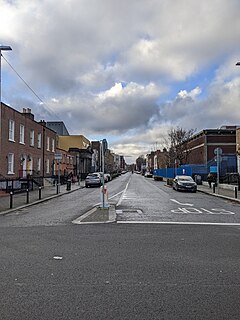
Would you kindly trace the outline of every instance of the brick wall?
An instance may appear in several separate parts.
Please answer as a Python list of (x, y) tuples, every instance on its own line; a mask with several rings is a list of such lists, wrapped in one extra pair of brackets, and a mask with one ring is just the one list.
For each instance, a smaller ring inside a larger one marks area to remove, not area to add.
[[(0, 142), (0, 174), (7, 178), (17, 178), (28, 174), (37, 174), (42, 176), (44, 171), (44, 176), (50, 176), (52, 173), (52, 167), (56, 145), (56, 133), (50, 129), (49, 129), (44, 126), (44, 122), (41, 124), (35, 121), (30, 109), (24, 110), (27, 112), (22, 113), (2, 103), (0, 110), (0, 122), (1, 127)], [(9, 122), (11, 119), (14, 123), (14, 138), (11, 142), (9, 138)], [(9, 172), (8, 168), (9, 154), (14, 154), (13, 172)], [(24, 143), (20, 143), (20, 125), (24, 125)], [(30, 144), (30, 132), (32, 129), (34, 133), (34, 142), (32, 146)], [(41, 144), (38, 148), (37, 142), (39, 133), (41, 133)], [(41, 163), (40, 172), (38, 172), (39, 159)], [(49, 138), (49, 150), (47, 150), (47, 142)], [(52, 141), (54, 141), (54, 150), (52, 150)], [(48, 164), (49, 162), (49, 172), (47, 172)]]

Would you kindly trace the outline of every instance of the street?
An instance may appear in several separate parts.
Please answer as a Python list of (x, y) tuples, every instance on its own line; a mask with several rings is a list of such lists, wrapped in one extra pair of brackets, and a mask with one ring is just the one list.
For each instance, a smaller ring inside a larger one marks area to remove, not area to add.
[(136, 174), (128, 173), (108, 183), (109, 203), (116, 205), (117, 223), (92, 225), (76, 225), (71, 222), (100, 202), (99, 188), (81, 189), (75, 192), (0, 217), (1, 248), (0, 252), (0, 279), (1, 283), (0, 298), (0, 320), (57, 319), (218, 319), (239, 319), (240, 314), (239, 297), (240, 290), (239, 271), (240, 216), (239, 204), (199, 193), (186, 193), (174, 191), (163, 182), (155, 181)]

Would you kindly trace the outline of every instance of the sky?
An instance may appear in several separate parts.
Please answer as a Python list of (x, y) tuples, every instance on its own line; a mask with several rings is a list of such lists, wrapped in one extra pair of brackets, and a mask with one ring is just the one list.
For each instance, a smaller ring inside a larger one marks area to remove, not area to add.
[(209, 128), (218, 128), (224, 125), (240, 125), (240, 68), (235, 65), (240, 59), (240, 0), (120, 0), (0, 0), (1, 27), (0, 32), (0, 45), (11, 45), (13, 51), (2, 51), (2, 101), (20, 112), (23, 107), (31, 108), (36, 120), (63, 121), (71, 134), (82, 134), (90, 140), (107, 139), (109, 147), (113, 152), (124, 155), (127, 163), (135, 162), (137, 157), (166, 146), (166, 140), (169, 130), (178, 127), (199, 131)]

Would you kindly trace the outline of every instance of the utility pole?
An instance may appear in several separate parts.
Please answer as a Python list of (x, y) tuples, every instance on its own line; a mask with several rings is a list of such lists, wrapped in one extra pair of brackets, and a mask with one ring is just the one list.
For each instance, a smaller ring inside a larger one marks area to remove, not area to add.
[(0, 103), (2, 102), (1, 89), (1, 61), (2, 55), (1, 51), (9, 51), (13, 49), (9, 46), (0, 45)]

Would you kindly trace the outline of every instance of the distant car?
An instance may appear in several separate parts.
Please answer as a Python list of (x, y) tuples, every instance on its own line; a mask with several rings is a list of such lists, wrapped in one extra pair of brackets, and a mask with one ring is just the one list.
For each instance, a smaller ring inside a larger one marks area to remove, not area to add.
[(173, 189), (177, 190), (175, 191), (181, 191), (179, 190), (185, 191), (189, 191), (196, 192), (197, 190), (197, 185), (195, 181), (193, 180), (191, 176), (179, 175), (177, 175), (173, 180)]
[(86, 189), (87, 187), (96, 186), (101, 186), (102, 182), (101, 174), (99, 173), (89, 173), (86, 178), (85, 181), (85, 185)]
[(152, 176), (152, 173), (148, 172), (145, 172), (144, 176), (148, 178), (152, 178), (153, 174)]
[(105, 173), (104, 176), (104, 181), (107, 182), (112, 180), (112, 178), (110, 174), (109, 173)]

